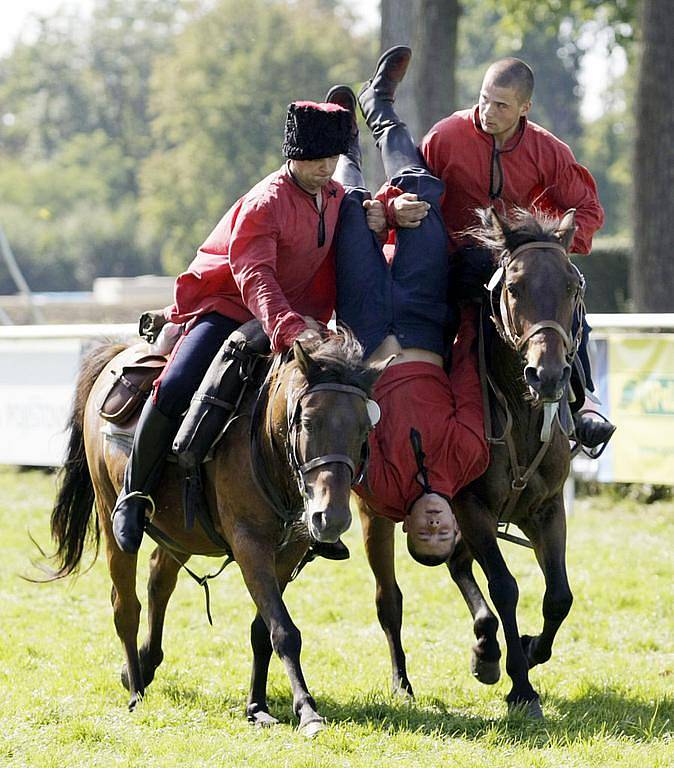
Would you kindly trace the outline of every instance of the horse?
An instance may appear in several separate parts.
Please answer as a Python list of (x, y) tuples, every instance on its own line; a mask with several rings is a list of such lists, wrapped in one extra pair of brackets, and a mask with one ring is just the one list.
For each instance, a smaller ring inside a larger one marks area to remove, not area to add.
[[(573, 598), (567, 579), (565, 559), (566, 527), (563, 488), (570, 466), (570, 443), (555, 412), (569, 385), (571, 366), (581, 337), (575, 330), (582, 320), (584, 280), (567, 255), (575, 230), (575, 210), (567, 211), (561, 220), (518, 210), (509, 221), (492, 210), (482, 212), (483, 226), (470, 233), (495, 254), (498, 267), (487, 287), (490, 301), (483, 303), (484, 322), (491, 318), (497, 329), (483, 362), (504, 430), (498, 438), (487, 434), (490, 445), (490, 464), (483, 475), (460, 491), (450, 502), (460, 530), (459, 544), (446, 564), (471, 613), (476, 641), (471, 654), (471, 672), (481, 683), (494, 684), (500, 677), (500, 650), (497, 638), (498, 620), (475, 581), (472, 566), (475, 559), (486, 575), (490, 596), (502, 623), (507, 651), (505, 667), (513, 685), (506, 698), (509, 709), (519, 708), (532, 718), (543, 717), (538, 694), (529, 681), (529, 669), (550, 659), (554, 637), (570, 610)], [(391, 652), (393, 690), (414, 697), (401, 640), (403, 599), (394, 571), (394, 524), (375, 515), (363, 500), (358, 500), (367, 557), (376, 580), (376, 609)], [(518, 586), (501, 553), (496, 536), (516, 538), (498, 531), (500, 526), (513, 522), (526, 534), (545, 577), (542, 632), (536, 636), (520, 635), (517, 623)], [(491, 407), (485, 406), (485, 420), (491, 421)]]
[(251, 389), (211, 460), (204, 465), (204, 485), (215, 535), (208, 536), (202, 524), (187, 530), (182, 517), (181, 488), (175, 464), (167, 463), (154, 500), (151, 528), (160, 544), (151, 554), (148, 588), (148, 635), (139, 650), (137, 643), (141, 607), (135, 591), (137, 556), (120, 551), (112, 534), (111, 515), (122, 480), (128, 453), (107, 437), (96, 406), (124, 345), (106, 344), (91, 351), (81, 363), (69, 425), (66, 458), (51, 518), (51, 533), (56, 543), (55, 562), (47, 580), (78, 572), (88, 539), (93, 539), (97, 555), (102, 531), (111, 580), (114, 621), (125, 655), (121, 678), (130, 695), (129, 711), (137, 706), (163, 659), (162, 636), (165, 613), (180, 570), (192, 554), (216, 556), (231, 555), (238, 564), (257, 611), (251, 627), (253, 670), (246, 711), (249, 721), (259, 726), (276, 724), (266, 702), (267, 669), (273, 650), (282, 659), (292, 687), (294, 713), (299, 719), (299, 731), (310, 737), (325, 726), (307, 686), (300, 664), (301, 637), (283, 601), (282, 593), (312, 540), (334, 542), (351, 525), (350, 490), (366, 457), (364, 450), (371, 422), (369, 393), (379, 373), (362, 362), (362, 348), (350, 334), (339, 331), (309, 350), (295, 342), (292, 356), (275, 356), (259, 395)]

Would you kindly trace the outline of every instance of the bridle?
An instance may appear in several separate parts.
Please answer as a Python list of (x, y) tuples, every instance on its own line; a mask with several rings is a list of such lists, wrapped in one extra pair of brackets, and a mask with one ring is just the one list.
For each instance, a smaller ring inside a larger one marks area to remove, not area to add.
[(372, 429), (376, 422), (373, 418), (374, 407), (378, 412), (378, 407), (365, 391), (357, 386), (328, 382), (305, 387), (294, 400), (289, 396), (287, 400), (287, 450), (288, 462), (294, 473), (302, 498), (307, 499), (306, 480), (306, 474), (319, 467), (329, 464), (344, 464), (349, 468), (351, 475), (351, 486), (357, 485), (362, 479), (366, 470), (369, 457), (368, 440), (366, 436), (361, 447), (360, 459), (358, 467), (348, 455), (336, 453), (324, 454), (309, 459), (301, 456), (299, 448), (299, 440), (302, 409), (302, 403), (305, 398), (314, 393), (324, 391), (338, 392), (358, 397), (366, 403)]
[[(501, 337), (523, 357), (527, 344), (533, 336), (545, 330), (551, 330), (561, 338), (564, 348), (567, 362), (571, 364), (578, 350), (582, 337), (582, 319), (585, 313), (584, 299), (585, 287), (585, 280), (581, 272), (569, 259), (569, 263), (578, 275), (579, 283), (574, 296), (573, 319), (577, 321), (576, 333), (570, 334), (556, 320), (546, 320), (535, 323), (523, 334), (517, 333), (506, 297), (507, 289), (505, 279), (508, 267), (529, 250), (553, 250), (561, 253), (568, 259), (567, 251), (561, 244), (553, 242), (535, 241), (525, 243), (512, 250), (505, 249), (500, 256), (499, 266), (487, 285), (491, 310), (491, 317)], [(497, 309), (494, 294), (496, 287), (500, 287)]]

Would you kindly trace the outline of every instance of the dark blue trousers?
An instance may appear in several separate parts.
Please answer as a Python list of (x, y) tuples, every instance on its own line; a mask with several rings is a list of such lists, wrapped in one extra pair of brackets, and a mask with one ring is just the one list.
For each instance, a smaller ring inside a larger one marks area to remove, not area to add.
[(369, 192), (362, 188), (348, 188), (341, 206), (336, 240), (337, 319), (351, 328), (364, 347), (366, 356), (372, 353), (387, 335), (396, 335), (402, 348), (419, 347), (444, 355), (451, 309), (448, 300), (449, 269), (447, 236), (439, 205), (444, 188), (441, 181), (421, 167), (409, 167), (391, 180), (392, 184), (431, 204), (427, 215), (418, 228), (397, 230), (397, 240), (394, 257), (390, 267), (385, 258), (381, 244), (367, 225), (363, 201), (370, 198)]
[(188, 409), (192, 397), (198, 388), (210, 364), (230, 333), (240, 327), (241, 323), (212, 311), (198, 319), (186, 335), (180, 338), (167, 365), (155, 387), (154, 402), (159, 411), (167, 417), (178, 417)]

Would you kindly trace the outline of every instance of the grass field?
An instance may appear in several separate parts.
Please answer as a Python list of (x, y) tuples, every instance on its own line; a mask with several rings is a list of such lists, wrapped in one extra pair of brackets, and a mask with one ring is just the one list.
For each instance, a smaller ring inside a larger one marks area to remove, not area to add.
[[(100, 766), (367, 766), (548, 767), (633, 766), (643, 768), (674, 766), (674, 514), (670, 501), (645, 506), (604, 496), (578, 500), (569, 525), (569, 571), (575, 602), (549, 663), (532, 671), (532, 681), (541, 694), (546, 720), (539, 724), (506, 715), (507, 677), (491, 688), (473, 681), (468, 668), (472, 635), (469, 614), (445, 570), (418, 567), (399, 546), (398, 571), (406, 601), (404, 633), (410, 676), (418, 698), (412, 705), (390, 696), (388, 651), (373, 608), (373, 580), (365, 562), (357, 522), (345, 538), (353, 551), (348, 563), (314, 562), (287, 591), (288, 606), (303, 635), (303, 664), (310, 688), (331, 726), (311, 742), (296, 734), (288, 682), (278, 659), (271, 661), (270, 704), (281, 725), (263, 732), (249, 727), (243, 714), (250, 670), (248, 632), (253, 610), (236, 565), (211, 584), (215, 627), (207, 625), (202, 590), (182, 576), (168, 612), (164, 646), (165, 660), (143, 702), (133, 714), (126, 712), (127, 694), (120, 684), (121, 649), (113, 629), (107, 570), (101, 557), (90, 572), (65, 584), (33, 585), (21, 580), (35, 554), (27, 530), (46, 546), (55, 476), (0, 468), (0, 528), (4, 550), (0, 572), (0, 716), (0, 766), (65, 768)], [(527, 633), (539, 628), (543, 580), (530, 552), (505, 543), (506, 556), (520, 584), (520, 628)], [(215, 561), (194, 559), (199, 573), (213, 568)], [(141, 558), (139, 594), (144, 595), (146, 557)]]

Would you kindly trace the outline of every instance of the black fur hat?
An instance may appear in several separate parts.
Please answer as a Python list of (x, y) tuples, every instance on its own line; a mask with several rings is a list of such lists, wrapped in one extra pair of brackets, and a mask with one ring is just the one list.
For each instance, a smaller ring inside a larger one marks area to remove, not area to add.
[(282, 152), (288, 159), (299, 160), (314, 160), (344, 154), (348, 151), (351, 133), (351, 114), (345, 109), (333, 103), (319, 103), (308, 101), (297, 101), (289, 105), (286, 120)]

